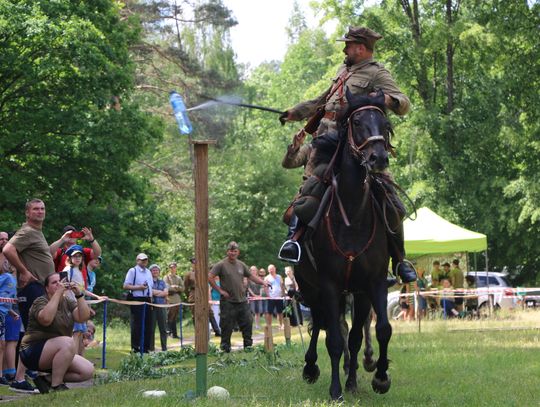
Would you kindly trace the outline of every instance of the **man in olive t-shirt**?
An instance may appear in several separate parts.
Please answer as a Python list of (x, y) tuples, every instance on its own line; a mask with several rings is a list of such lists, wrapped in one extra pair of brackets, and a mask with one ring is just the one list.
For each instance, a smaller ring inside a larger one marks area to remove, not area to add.
[(17, 269), (19, 308), (24, 327), (27, 328), (28, 320), (28, 313), (31, 306), (35, 299), (45, 294), (43, 283), (46, 277), (55, 271), (53, 259), (49, 247), (42, 231), (42, 227), (46, 212), (44, 202), (38, 199), (33, 199), (27, 202), (25, 211), (26, 221), (6, 245), (3, 250), (5, 256), (11, 264)]
[[(246, 288), (243, 281), (244, 277), (250, 279), (258, 284), (267, 286), (269, 284), (257, 276), (250, 273), (246, 264), (237, 259), (239, 254), (239, 247), (236, 242), (232, 241), (228, 244), (227, 251), (227, 257), (216, 263), (209, 273), (209, 282), (212, 287), (220, 293), (220, 315), (221, 341), (220, 348), (226, 352), (230, 352), (231, 348), (230, 341), (234, 326), (237, 322), (242, 333), (244, 348), (250, 347), (253, 343), (252, 338), (252, 315), (246, 297)], [(216, 285), (215, 278), (217, 275), (220, 279), (220, 286)]]

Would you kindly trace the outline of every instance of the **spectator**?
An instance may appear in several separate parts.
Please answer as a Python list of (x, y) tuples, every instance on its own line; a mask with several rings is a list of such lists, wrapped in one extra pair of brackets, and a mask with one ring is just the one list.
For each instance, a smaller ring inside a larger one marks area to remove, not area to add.
[(265, 316), (267, 325), (272, 327), (272, 319), (274, 314), (276, 314), (279, 322), (279, 329), (283, 329), (283, 311), (284, 307), (283, 302), (283, 296), (284, 286), (282, 277), (277, 274), (276, 268), (272, 263), (267, 268), (269, 273), (264, 280), (267, 284), (266, 293), (269, 298), (267, 301), (267, 308)]
[[(6, 315), (5, 322), (5, 341), (2, 376), (5, 381), (0, 378), (0, 384), (8, 384), (15, 379), (15, 368), (16, 346), (18, 341), (21, 324), (20, 318), (17, 312), (18, 308), (16, 303), (13, 303), (11, 308), (13, 315), (9, 311)], [(0, 231), (0, 274), (8, 274), (12, 276), (13, 286), (13, 298), (16, 298), (16, 272), (2, 252), (3, 248), (9, 240), (8, 232)], [(3, 295), (9, 296), (9, 293)]]
[[(5, 301), (7, 302), (0, 302), (0, 362), (3, 362), (5, 356), (7, 351), (6, 346), (6, 335), (7, 319), (8, 315), (18, 318), (18, 316), (13, 309), (13, 303)], [(8, 262), (3, 262), (3, 266), (7, 266), (7, 271), (5, 267), (0, 267), (0, 298), (9, 298), (15, 301), (16, 297), (16, 279), (11, 275)], [(7, 233), (3, 232), (0, 232), (0, 247), (3, 247), (7, 242)], [(3, 371), (0, 377), (0, 385), (9, 385), (9, 381), (5, 376), (6, 372)], [(7, 374), (15, 374), (15, 368)], [(15, 354), (13, 353), (12, 358), (14, 363)], [(12, 352), (16, 352), (14, 348)], [(4, 236), (6, 239), (2, 239)]]
[[(92, 377), (94, 370), (92, 363), (75, 353), (75, 345), (71, 336), (74, 322), (86, 322), (90, 316), (90, 310), (78, 285), (60, 281), (59, 273), (53, 273), (45, 278), (45, 288), (46, 294), (35, 300), (30, 310), (28, 327), (21, 344), (21, 359), (28, 368), (41, 371), (51, 371), (50, 375), (36, 377), (35, 383), (41, 393), (48, 393), (50, 389), (57, 391), (69, 390), (65, 382), (79, 382), (87, 380)], [(63, 295), (70, 290), (74, 295), (75, 299)]]
[(419, 313), (422, 318), (426, 316), (427, 307), (427, 303), (426, 299), (422, 294), (427, 288), (428, 283), (425, 277), (425, 271), (423, 267), (417, 267), (417, 274), (418, 276), (416, 284), (419, 293), (418, 298), (418, 307)]
[(458, 316), (459, 312), (457, 311), (454, 299), (454, 290), (451, 284), (450, 279), (445, 277), (441, 279), (442, 287), (442, 296), (440, 301), (443, 312), (443, 318), (450, 318)]
[[(77, 239), (71, 235), (78, 232), (74, 226), (68, 225), (63, 230), (63, 234), (61, 238), (52, 244), (51, 244), (50, 249), (55, 265), (55, 269), (58, 273), (63, 270), (67, 264), (67, 250), (73, 245), (77, 244)], [(93, 259), (101, 255), (101, 247), (93, 235), (92, 229), (83, 226), (82, 230), (83, 236), (81, 239), (89, 242), (92, 247), (83, 249), (84, 264), (87, 265)], [(84, 283), (86, 288), (88, 282), (86, 266), (81, 269)]]
[[(293, 293), (300, 290), (294, 276), (294, 269), (290, 266), (285, 266), (285, 272), (286, 276), (284, 280), (285, 292), (289, 297), (295, 294)], [(292, 307), (294, 306), (292, 300), (286, 300), (286, 309), (289, 309), (289, 315), (291, 326), (296, 326), (303, 323), (301, 311), (298, 302), (296, 302), (296, 313)], [(299, 320), (297, 322), (297, 315)]]
[(452, 267), (449, 273), (449, 277), (452, 285), (456, 291), (455, 301), (456, 309), (461, 312), (463, 309), (463, 293), (462, 289), (464, 288), (464, 277), (463, 273), (459, 267), (459, 260), (455, 258), (452, 262)]
[[(29, 311), (35, 299), (45, 294), (43, 283), (46, 277), (55, 271), (54, 264), (50, 249), (42, 231), (43, 224), (46, 214), (45, 204), (42, 200), (34, 198), (26, 203), (25, 212), (26, 221), (16, 233), (3, 248), (3, 253), (8, 261), (17, 271), (17, 293), (20, 316), (25, 329), (27, 328)], [(10, 384), (10, 389), (19, 392), (34, 392), (35, 390), (24, 378), (24, 370), (18, 370), (14, 381)]]
[[(83, 259), (83, 250), (82, 246), (76, 244), (66, 249), (67, 263), (64, 269), (62, 270), (66, 276), (65, 281), (76, 284), (81, 292), (85, 292), (84, 288), (85, 286), (84, 278), (82, 272), (85, 267)], [(77, 354), (82, 356), (84, 352), (83, 336), (87, 329), (86, 322), (75, 322), (74, 325), (73, 337), (75, 344)], [(66, 295), (74, 299), (73, 292), (67, 292)]]
[[(136, 258), (136, 266), (128, 270), (123, 286), (124, 290), (130, 290), (131, 294), (129, 297), (132, 301), (137, 301), (151, 303), (152, 296), (153, 280), (150, 270), (146, 267), (148, 263), (148, 256), (144, 253), (139, 253)], [(131, 350), (136, 353), (149, 351), (151, 339), (151, 309), (143, 304), (141, 305), (131, 305), (130, 310), (131, 316), (130, 320), (131, 332)], [(143, 330), (143, 318), (144, 320), (144, 333)]]
[(400, 311), (398, 315), (393, 318), (396, 320), (402, 319), (406, 321), (410, 318), (409, 317), (410, 305), (409, 305), (407, 293), (409, 285), (407, 284), (403, 284), (400, 290), (400, 294), (399, 301), (401, 310)]
[(435, 288), (439, 287), (440, 283), (441, 270), (440, 269), (440, 263), (438, 260), (434, 260), (432, 264), (433, 267), (431, 273), (431, 287)]
[[(155, 334), (156, 324), (158, 325), (160, 336), (161, 349), (166, 352), (167, 348), (167, 315), (166, 308), (154, 306), (151, 309), (152, 318), (151, 327), (150, 351), (155, 351)], [(160, 267), (156, 264), (152, 264), (149, 268), (152, 274), (153, 280), (153, 287), (152, 291), (154, 304), (165, 305), (167, 301), (168, 289), (165, 283), (160, 277)]]
[[(231, 337), (234, 326), (237, 322), (242, 333), (244, 349), (252, 346), (252, 315), (245, 295), (246, 291), (243, 282), (243, 278), (245, 277), (259, 284), (267, 284), (257, 276), (250, 274), (247, 265), (238, 259), (239, 253), (239, 247), (236, 242), (232, 241), (227, 245), (227, 256), (213, 266), (209, 274), (209, 281), (212, 287), (220, 293), (221, 337), (221, 342), (220, 347), (225, 352), (230, 352), (231, 348)], [(215, 281), (216, 276), (220, 277), (221, 286), (218, 286)]]
[[(181, 298), (180, 294), (184, 291), (184, 284), (182, 278), (177, 275), (177, 263), (173, 261), (169, 265), (169, 273), (163, 278), (168, 288), (168, 293), (167, 302), (170, 304), (181, 304)], [(174, 338), (178, 338), (177, 326), (179, 318), (179, 310), (180, 306), (169, 307), (167, 312), (168, 326), (169, 334)]]
[[(250, 308), (255, 320), (255, 329), (260, 329), (260, 315), (265, 313), (263, 301), (258, 298), (262, 296), (261, 295), (263, 285), (262, 285), (250, 280), (248, 283), (248, 293), (250, 297), (255, 297), (250, 299)], [(249, 271), (252, 275), (259, 276), (259, 271), (256, 266), (251, 266)], [(262, 277), (264, 279), (264, 273)]]
[(93, 347), (98, 346), (100, 342), (98, 342), (100, 341), (95, 339), (95, 333), (96, 329), (94, 324), (91, 320), (87, 320), (87, 327), (88, 327), (87, 331), (84, 335), (83, 341), (85, 348), (89, 348)]
[[(210, 307), (215, 319), (217, 327), (219, 327), (220, 321), (219, 305), (220, 295), (218, 291), (212, 288), (212, 287), (209, 283), (209, 289), (210, 299), (212, 302)], [(221, 284), (219, 280), (219, 277), (216, 277), (215, 282), (216, 280), (216, 285), (220, 286)]]
[[(195, 258), (191, 258), (190, 261), (192, 265), (192, 270), (184, 276), (184, 285), (186, 292), (188, 295), (188, 301), (190, 305), (192, 313), (192, 320), (195, 326), (194, 304), (195, 302), (195, 290), (196, 282), (194, 265), (196, 260)], [(209, 307), (209, 322), (216, 337), (221, 336), (221, 330), (219, 326), (216, 321), (213, 311), (211, 307)]]
[(94, 293), (95, 286), (97, 281), (96, 276), (96, 270), (98, 270), (101, 265), (103, 261), (102, 257), (100, 256), (96, 256), (98, 257), (92, 258), (87, 265), (87, 272), (88, 282), (86, 290), (87, 291), (91, 293)]

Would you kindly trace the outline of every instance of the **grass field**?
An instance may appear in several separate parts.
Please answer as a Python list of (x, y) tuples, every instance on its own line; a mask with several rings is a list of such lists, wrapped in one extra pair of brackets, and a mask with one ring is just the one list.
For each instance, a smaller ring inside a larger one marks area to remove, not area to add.
[[(393, 322), (394, 332), (390, 347), (392, 387), (386, 395), (375, 394), (371, 389), (371, 374), (360, 372), (359, 393), (355, 395), (345, 394), (345, 401), (351, 405), (376, 406), (540, 406), (540, 311), (522, 311), (500, 315), (497, 319), (488, 321), (425, 321), (419, 334), (417, 323)], [(293, 346), (279, 345), (275, 356), (265, 354), (259, 346), (252, 352), (239, 351), (228, 355), (209, 356), (208, 386), (219, 385), (229, 390), (232, 398), (226, 402), (203, 399), (192, 401), (183, 398), (186, 391), (195, 390), (195, 360), (191, 358), (174, 366), (178, 371), (161, 378), (105, 384), (86, 389), (79, 389), (59, 394), (30, 396), (8, 404), (15, 406), (73, 405), (82, 406), (173, 406), (186, 405), (209, 406), (235, 406), (239, 405), (262, 406), (307, 406), (328, 405), (328, 393), (330, 369), (323, 338), (319, 342), (319, 362), (321, 377), (317, 383), (309, 385), (302, 381), (303, 352), (297, 330), (294, 330)], [(117, 368), (129, 350), (129, 332), (126, 326), (118, 325), (109, 328), (108, 360), (109, 372)], [(143, 390), (166, 390), (167, 396), (157, 399), (142, 398)], [(88, 352), (88, 357), (99, 365), (100, 348)], [(108, 373), (98, 369), (96, 374), (101, 375)]]

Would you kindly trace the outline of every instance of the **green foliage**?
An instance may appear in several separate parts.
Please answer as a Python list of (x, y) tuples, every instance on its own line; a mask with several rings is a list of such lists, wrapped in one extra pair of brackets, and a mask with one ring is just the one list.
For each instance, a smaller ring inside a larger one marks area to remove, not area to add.
[[(126, 261), (126, 255), (133, 255), (144, 242), (167, 237), (162, 228), (165, 217), (148, 198), (149, 184), (143, 179), (129, 173), (130, 165), (148, 145), (159, 140), (162, 129), (160, 122), (140, 109), (129, 97), (134, 83), (134, 67), (128, 49), (138, 37), (139, 30), (134, 19), (120, 20), (118, 2), (102, 0), (90, 2), (69, 2), (0, 1), (0, 41), (2, 48), (0, 63), (0, 151), (2, 155), (0, 193), (3, 198), (0, 204), (0, 229), (15, 230), (22, 221), (25, 201), (33, 197), (43, 198), (47, 206), (48, 213), (44, 232), (50, 242), (58, 239), (65, 224), (91, 227), (104, 249), (105, 258), (112, 268), (125, 269), (131, 260)], [(113, 295), (119, 284), (106, 286), (103, 279), (98, 285), (98, 292), (103, 289)], [(121, 107), (116, 104), (115, 99), (120, 97)]]

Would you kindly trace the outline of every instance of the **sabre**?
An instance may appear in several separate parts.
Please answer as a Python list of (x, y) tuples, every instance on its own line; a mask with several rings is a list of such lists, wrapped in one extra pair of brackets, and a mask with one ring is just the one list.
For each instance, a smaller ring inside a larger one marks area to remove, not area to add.
[[(269, 112), (274, 113), (281, 114), (285, 113), (282, 110), (261, 106), (243, 103), (225, 99), (223, 98), (216, 98), (205, 95), (198, 95), (212, 102), (211, 104), (217, 103), (230, 105), (260, 110)], [(206, 102), (202, 104), (188, 109), (188, 111), (195, 110), (209, 106)]]

